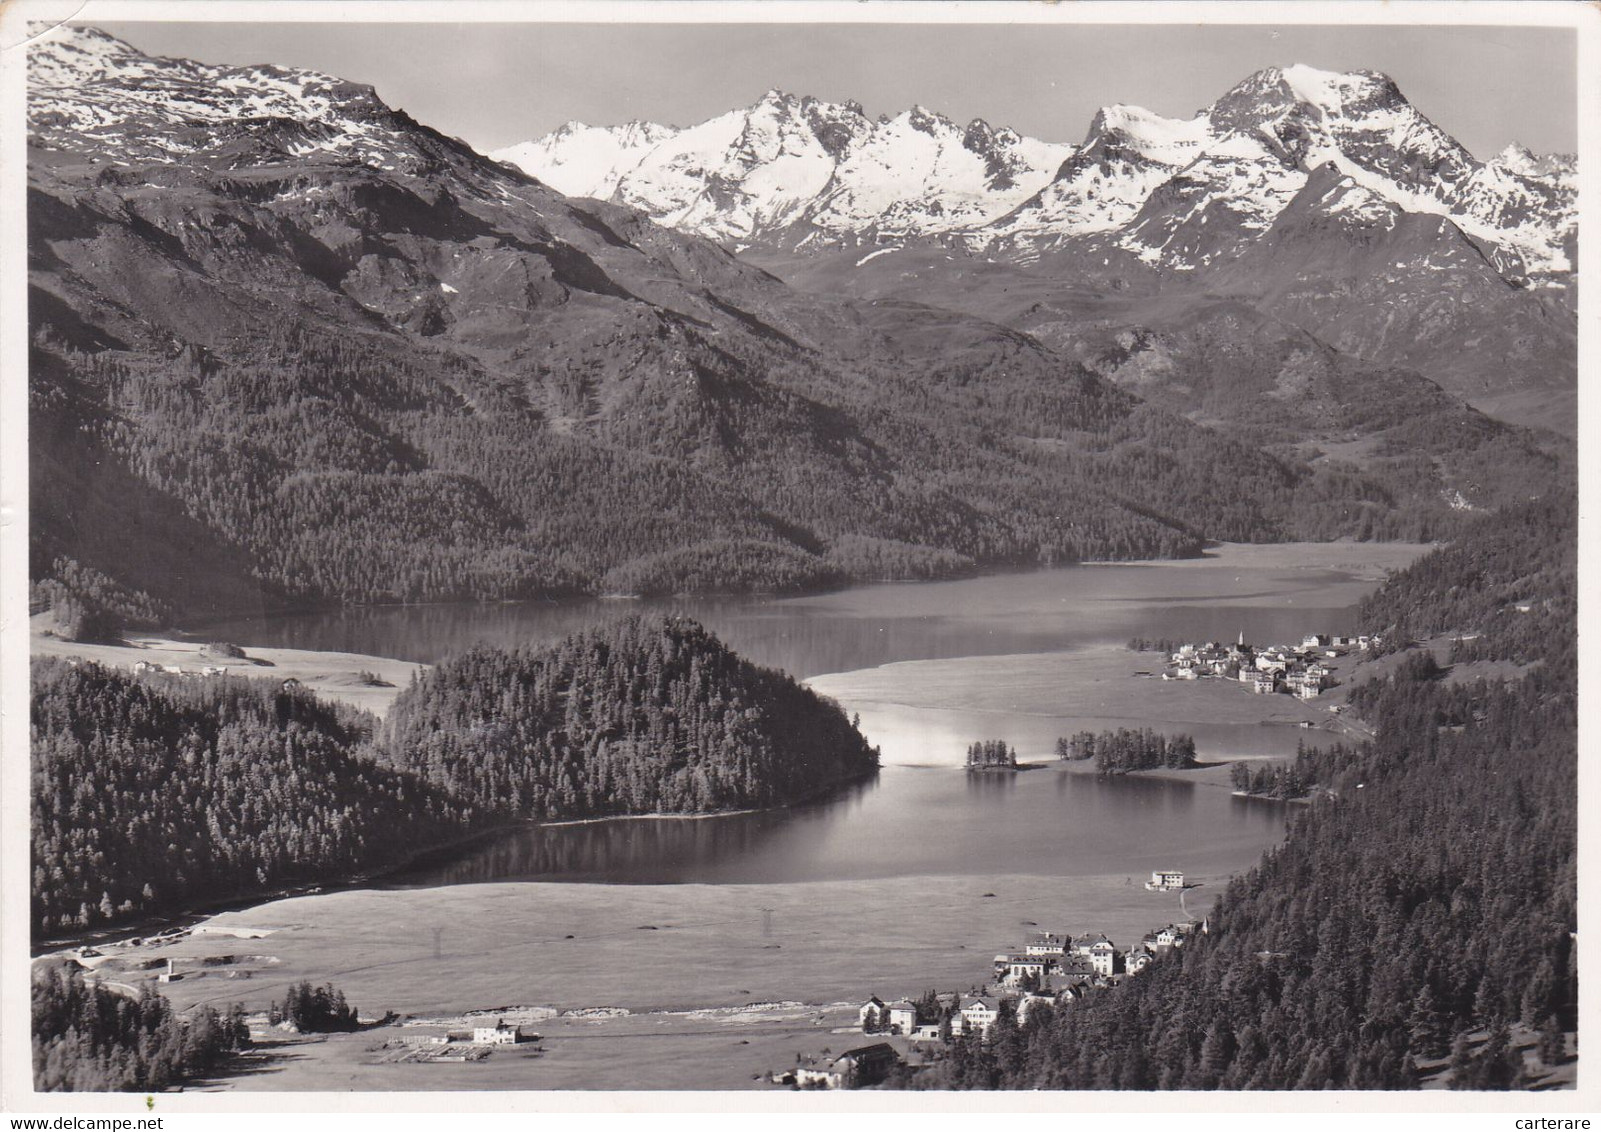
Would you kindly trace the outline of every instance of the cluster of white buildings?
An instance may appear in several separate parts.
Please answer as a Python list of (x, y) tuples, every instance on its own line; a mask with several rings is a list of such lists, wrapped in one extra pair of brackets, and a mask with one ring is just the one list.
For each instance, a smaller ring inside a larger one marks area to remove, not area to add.
[(411, 1045), (464, 1045), (489, 1047), (498, 1046), (508, 1046), (541, 1041), (541, 1035), (523, 1030), (520, 1026), (509, 1024), (503, 1019), (498, 1019), (493, 1026), (478, 1025), (470, 1029), (450, 1030), (442, 1034), (434, 1033), (403, 1037), (402, 1041)]
[(185, 676), (215, 676), (227, 674), (227, 667), (218, 665), (209, 665), (196, 669), (187, 669), (180, 666), (159, 664), (141, 659), (133, 665), (132, 670), (135, 674), (156, 673)]
[(1381, 643), (1377, 635), (1343, 636), (1310, 633), (1297, 645), (1247, 645), (1242, 634), (1236, 643), (1227, 645), (1216, 642), (1183, 645), (1173, 653), (1162, 675), (1163, 680), (1213, 678), (1236, 679), (1260, 695), (1286, 691), (1302, 699), (1313, 699), (1332, 684), (1333, 670), (1329, 663), (1353, 650), (1365, 651)]
[(1074, 1001), (1092, 991), (1114, 985), (1122, 977), (1137, 974), (1159, 957), (1182, 946), (1193, 931), (1206, 931), (1206, 924), (1188, 920), (1147, 933), (1136, 946), (1123, 953), (1103, 934), (1080, 935), (1046, 930), (1030, 933), (1022, 948), (995, 955), (993, 981), (984, 988), (995, 992), (968, 996), (949, 994), (938, 996), (940, 1018), (924, 1017), (917, 1004), (904, 1000), (887, 1003), (874, 996), (859, 1008), (858, 1023), (865, 1032), (885, 1032), (902, 1035), (914, 1042), (942, 1041), (946, 1018), (952, 1038), (972, 1032), (987, 1036), (999, 1017), (1002, 999), (1013, 999), (1017, 1021), (1025, 1023), (1031, 1010), (1043, 1003), (1058, 1005)]

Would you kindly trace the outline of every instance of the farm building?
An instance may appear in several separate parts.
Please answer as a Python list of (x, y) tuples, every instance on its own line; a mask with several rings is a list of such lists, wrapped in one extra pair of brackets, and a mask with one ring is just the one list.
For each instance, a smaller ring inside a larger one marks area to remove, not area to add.
[(879, 1083), (901, 1062), (895, 1048), (887, 1043), (876, 1043), (846, 1051), (822, 1066), (797, 1066), (794, 1075), (796, 1084), (802, 1086), (819, 1086), (832, 1089), (849, 1089), (863, 1087)]
[(471, 1042), (476, 1045), (514, 1045), (525, 1040), (520, 1027), (508, 1025), (504, 1020), (498, 1020), (494, 1026), (481, 1026), (473, 1028)]

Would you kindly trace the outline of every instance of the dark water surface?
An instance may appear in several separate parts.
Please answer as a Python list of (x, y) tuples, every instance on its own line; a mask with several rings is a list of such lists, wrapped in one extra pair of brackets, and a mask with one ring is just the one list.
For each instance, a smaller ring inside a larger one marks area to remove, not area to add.
[(530, 828), (443, 861), (427, 862), (385, 881), (392, 887), (420, 887), (511, 880), (644, 884), (707, 883), (763, 883), (940, 875), (1022, 874), (1064, 876), (1127, 873), (1139, 880), (1156, 868), (1180, 867), (1196, 874), (1233, 870), (1282, 838), (1286, 806), (1234, 797), (1225, 789), (1176, 781), (1134, 778), (1101, 779), (1052, 767), (1016, 773), (967, 773), (959, 768), (886, 766), (876, 780), (849, 787), (830, 801), (782, 810), (699, 819), (621, 819)]
[(1306, 563), (1292, 567), (1255, 565), (1254, 548), (1230, 549), (1208, 563), (1098, 565), (979, 577), (952, 582), (880, 584), (806, 598), (702, 598), (432, 605), (357, 609), (223, 622), (206, 627), (206, 636), (260, 646), (360, 653), (430, 663), (477, 643), (509, 644), (555, 640), (584, 626), (641, 611), (669, 611), (697, 618), (743, 656), (802, 678), (899, 661), (1059, 651), (1132, 638), (1233, 639), (1242, 630), (1250, 641), (1281, 641), (1315, 630), (1342, 633), (1354, 630), (1354, 606), (1374, 583), (1317, 563), (1319, 548), (1309, 548)]
[[(984, 874), (1101, 875), (1174, 867), (1198, 874), (1244, 868), (1283, 836), (1284, 806), (1232, 797), (1225, 788), (1178, 781), (1097, 778), (1052, 767), (1010, 775), (971, 775), (950, 766), (903, 765), (957, 759), (970, 738), (1005, 737), (1031, 758), (1042, 757), (1057, 736), (1082, 727), (1139, 725), (1139, 720), (1058, 717), (1037, 711), (970, 712), (898, 704), (892, 696), (859, 705), (864, 733), (885, 750), (887, 764), (875, 780), (849, 788), (829, 800), (787, 810), (699, 819), (631, 819), (531, 828), (389, 878), (390, 885), (430, 886), (518, 879), (644, 884), (721, 883)], [(1376, 583), (1331, 565), (1327, 547), (1293, 552), (1229, 548), (1205, 563), (1090, 566), (935, 583), (867, 586), (815, 597), (449, 605), (344, 611), (211, 626), (208, 635), (255, 645), (352, 652), (431, 662), (476, 642), (513, 643), (555, 639), (592, 622), (646, 609), (693, 615), (750, 659), (802, 678), (865, 669), (900, 661), (1060, 653), (1134, 638), (1297, 640), (1306, 632), (1354, 632), (1356, 604)], [(1162, 730), (1190, 730), (1203, 754), (1291, 754), (1300, 735), (1294, 727), (1169, 722)], [(925, 680), (915, 664), (890, 679)]]

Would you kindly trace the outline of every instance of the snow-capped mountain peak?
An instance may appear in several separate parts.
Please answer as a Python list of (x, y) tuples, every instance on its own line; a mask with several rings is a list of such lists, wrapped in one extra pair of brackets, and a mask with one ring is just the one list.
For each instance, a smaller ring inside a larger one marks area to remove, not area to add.
[(1572, 235), (1573, 187), (1514, 153), (1494, 167), (1486, 166), (1409, 104), (1391, 78), (1375, 71), (1330, 72), (1299, 64), (1262, 70), (1248, 77), (1191, 120), (1168, 119), (1136, 107), (1115, 104), (1097, 112), (1081, 150), (1038, 195), (985, 233), (971, 233), (970, 241), (1032, 252), (1104, 233), (1151, 265), (1188, 271), (1239, 249), (1239, 240), (1259, 237), (1319, 167), (1328, 166), (1364, 193), (1363, 202), (1382, 201), (1408, 212), (1447, 216), (1471, 237), (1495, 249), (1511, 274), (1566, 272), (1572, 263), (1563, 246)]
[(658, 126), (660, 137), (642, 132), (637, 140), (594, 127), (552, 135), (493, 153), (566, 193), (599, 197), (640, 208), (662, 222), (738, 243), (765, 236), (793, 244), (858, 243), (940, 233), (992, 219), (1011, 209), (1047, 182), (1074, 147), (1041, 142), (977, 120), (965, 128), (922, 104), (872, 121), (858, 102), (833, 103), (774, 89), (749, 106), (682, 129)]
[(1326, 166), (1349, 186), (1338, 196), (1347, 212), (1377, 215), (1378, 205), (1448, 218), (1514, 275), (1552, 281), (1571, 269), (1577, 202), (1573, 164), (1513, 147), (1483, 163), (1411, 105), (1392, 78), (1374, 70), (1332, 71), (1297, 63), (1261, 69), (1190, 118), (1172, 118), (1126, 102), (1107, 105), (1094, 115), (1079, 145), (1041, 141), (975, 118), (965, 126), (922, 104), (870, 121), (857, 103), (833, 104), (772, 89), (751, 105), (693, 126), (571, 127), (496, 154), (564, 192), (607, 198), (642, 209), (661, 222), (740, 244), (758, 240), (806, 248), (891, 243), (922, 237), (955, 241), (982, 255), (1027, 255), (1088, 240), (1109, 241), (1154, 267), (1189, 271), (1231, 255), (1264, 234), (1317, 169)]
[(645, 122), (633, 121), (617, 127), (591, 126), (573, 119), (543, 138), (494, 152), (491, 157), (531, 172), (563, 195), (605, 197), (612, 193), (621, 177), (635, 167), (652, 148), (676, 135), (676, 127)]
[(317, 154), (385, 169), (425, 168), (431, 160), (417, 148), (409, 119), (390, 110), (370, 87), (312, 71), (291, 70), (271, 65), (233, 67), (149, 56), (98, 29), (63, 25), (31, 44), (28, 53), (28, 120), (32, 142), (47, 148), (115, 154), (115, 163), (259, 162), (267, 156), (293, 158)]
[(1374, 71), (1332, 72), (1300, 64), (1272, 69), (1300, 100), (1328, 113), (1343, 113), (1348, 106), (1400, 98), (1399, 91), (1389, 77)]
[(30, 55), (30, 81), (38, 85), (56, 87), (83, 81), (102, 81), (108, 78), (135, 74), (144, 56), (131, 46), (96, 28), (69, 27), (59, 28), (43, 43), (33, 48)]

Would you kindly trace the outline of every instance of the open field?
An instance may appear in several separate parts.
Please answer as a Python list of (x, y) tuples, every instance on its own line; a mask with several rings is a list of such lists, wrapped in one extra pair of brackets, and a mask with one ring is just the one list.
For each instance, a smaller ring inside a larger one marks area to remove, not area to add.
[[(282, 681), (293, 677), (320, 696), (383, 715), (420, 666), (411, 662), (358, 654), (244, 646), (245, 658), (221, 658), (203, 654), (204, 642), (135, 636), (117, 644), (96, 644), (62, 640), (46, 633), (50, 614), (38, 614), (30, 621), (30, 649), (34, 656), (78, 657), (112, 667), (131, 669), (140, 662), (198, 673), (208, 667), (223, 667), (229, 675)], [(367, 682), (362, 673), (377, 677), (378, 683)]]
[(550, 1090), (624, 1089), (655, 1090), (776, 1088), (767, 1082), (768, 1070), (792, 1067), (798, 1054), (836, 1053), (873, 1040), (855, 1029), (857, 1003), (824, 1005), (780, 1004), (750, 1010), (653, 1012), (640, 1014), (551, 1017), (531, 1026), (545, 1039), (535, 1048), (529, 1045), (497, 1049), (481, 1060), (464, 1063), (395, 1063), (393, 1050), (380, 1048), (420, 1029), (412, 1026), (386, 1026), (356, 1034), (304, 1037), (263, 1034), (261, 1048), (246, 1057), (230, 1076), (200, 1085), (201, 1090), (278, 1091), (360, 1090), (365, 1091)]
[[(918, 994), (930, 987), (967, 992), (988, 978), (992, 956), (1036, 925), (1105, 932), (1124, 947), (1149, 929), (1207, 908), (1227, 877), (1219, 873), (1185, 896), (1145, 892), (1138, 877), (920, 877), (798, 884), (631, 886), (512, 883), (401, 891), (353, 891), (293, 898), (213, 917), (195, 934), (107, 950), (105, 978), (131, 986), (141, 974), (122, 971), (176, 956), (192, 971), (206, 956), (240, 958), (160, 987), (181, 1009), (200, 1003), (263, 1010), (292, 983), (333, 981), (370, 1018), (391, 1011), (425, 1020), (521, 1006), (545, 1040), (546, 1053), (498, 1052), (480, 1063), (429, 1065), (384, 1064), (373, 1048), (409, 1029), (389, 1026), (353, 1035), (289, 1040), (211, 1087), (257, 1089), (750, 1088), (752, 1075), (793, 1063), (796, 1052), (842, 1051), (862, 1038), (833, 1032), (854, 1020), (853, 1000)], [(553, 1019), (550, 1010), (593, 1013)]]
[[(1035, 925), (1107, 933), (1125, 947), (1146, 931), (1183, 916), (1178, 895), (1147, 892), (1128, 876), (1036, 876), (936, 876), (756, 885), (604, 885), (549, 883), (497, 883), (396, 891), (356, 890), (285, 899), (212, 917), (206, 926), (274, 929), (257, 939), (194, 935), (117, 950), (142, 960), (247, 952), (256, 958), (247, 977), (208, 973), (163, 988), (177, 1005), (243, 1003), (262, 1010), (292, 982), (333, 980), (364, 1013), (445, 1014), (522, 1005), (568, 1009), (614, 1007), (632, 1011), (694, 1009), (786, 1001), (821, 1003), (920, 992), (930, 987), (965, 990), (986, 980), (992, 956)], [(1192, 916), (1208, 907), (1227, 875), (1194, 877), (1205, 886), (1186, 895)]]

